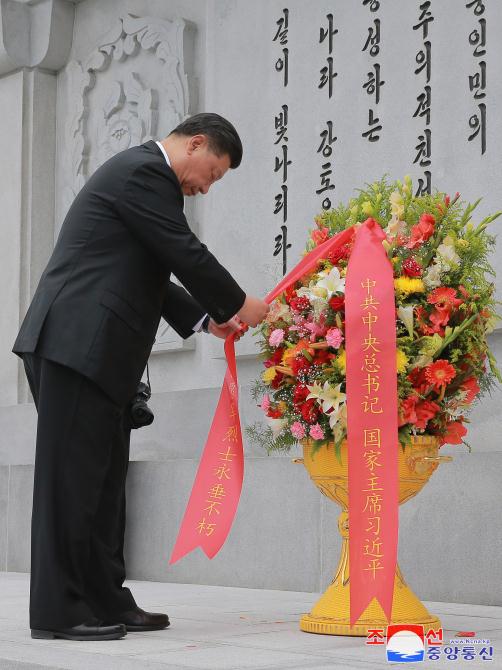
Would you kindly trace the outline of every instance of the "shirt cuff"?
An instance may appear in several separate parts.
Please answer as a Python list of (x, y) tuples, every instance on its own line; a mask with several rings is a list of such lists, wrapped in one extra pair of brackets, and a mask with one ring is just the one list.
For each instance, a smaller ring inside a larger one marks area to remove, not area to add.
[(202, 325), (204, 321), (208, 315), (207, 314), (203, 314), (205, 315), (193, 326), (193, 331), (196, 332), (201, 332), (202, 330)]

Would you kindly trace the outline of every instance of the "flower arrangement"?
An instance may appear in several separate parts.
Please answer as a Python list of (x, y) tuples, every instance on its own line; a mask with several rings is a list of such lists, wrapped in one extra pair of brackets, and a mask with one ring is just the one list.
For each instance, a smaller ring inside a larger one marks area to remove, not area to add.
[[(476, 227), (471, 217), (480, 200), (464, 205), (457, 194), (452, 198), (441, 192), (419, 196), (413, 195), (411, 179), (389, 183), (385, 178), (370, 185), (348, 203), (317, 216), (306, 247), (306, 253), (339, 232), (371, 217), (385, 230), (386, 238), (383, 243), (393, 267), (396, 305), (399, 439), (403, 445), (410, 441), (410, 435), (425, 434), (438, 436), (440, 444), (465, 444), (467, 413), (475, 399), (502, 378), (487, 342), (487, 334), (491, 332), (498, 318), (495, 311), (494, 286), (487, 278), (494, 273), (487, 259), (495, 239), (485, 230), (502, 212), (486, 217)], [(286, 450), (303, 438), (311, 438), (316, 446), (333, 441), (338, 452), (347, 432), (345, 328), (344, 311), (345, 276), (352, 246), (350, 242), (317, 263), (317, 267), (276, 298), (266, 319), (255, 334), (259, 336), (265, 369), (252, 394), (266, 415), (266, 427), (259, 423), (246, 429), (250, 438), (270, 450)]]

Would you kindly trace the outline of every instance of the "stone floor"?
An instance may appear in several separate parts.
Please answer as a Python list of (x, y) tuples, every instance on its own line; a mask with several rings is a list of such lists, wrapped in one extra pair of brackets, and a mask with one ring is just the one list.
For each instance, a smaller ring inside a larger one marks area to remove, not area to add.
[[(301, 613), (308, 611), (316, 599), (316, 594), (296, 592), (134, 581), (127, 582), (140, 606), (151, 611), (166, 611), (171, 619), (171, 625), (167, 630), (144, 633), (130, 633), (122, 640), (101, 642), (79, 642), (59, 640), (32, 640), (28, 626), (29, 575), (25, 574), (0, 572), (0, 670), (39, 670), (43, 668), (77, 670), (176, 670), (200, 669), (209, 670), (286, 669), (290, 670), (377, 669), (389, 668), (384, 646), (366, 646), (362, 638), (326, 636), (304, 633), (299, 630), (298, 623)], [(493, 647), (493, 661), (471, 660), (449, 660), (443, 655), (439, 660), (405, 664), (405, 668), (442, 667), (457, 667), (502, 669), (502, 607), (440, 603), (425, 603), (430, 610), (441, 617), (446, 642), (460, 631), (474, 631), (477, 638), (489, 638)]]

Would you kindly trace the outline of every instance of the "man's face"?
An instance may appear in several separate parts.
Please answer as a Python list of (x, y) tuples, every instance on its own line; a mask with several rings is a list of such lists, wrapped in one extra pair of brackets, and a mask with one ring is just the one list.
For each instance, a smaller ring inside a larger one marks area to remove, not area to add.
[(208, 148), (208, 144), (207, 137), (203, 135), (198, 135), (191, 138), (187, 144), (187, 157), (184, 174), (181, 180), (181, 185), (184, 195), (189, 196), (195, 195), (199, 193), (206, 194), (213, 183), (222, 178), (230, 166), (230, 158), (226, 153), (219, 157)]

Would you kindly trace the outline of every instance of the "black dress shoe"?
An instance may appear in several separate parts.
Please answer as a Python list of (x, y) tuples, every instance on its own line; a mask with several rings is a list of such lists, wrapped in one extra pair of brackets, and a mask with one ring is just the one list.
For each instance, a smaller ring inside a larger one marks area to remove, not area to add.
[(54, 630), (36, 629), (31, 629), (31, 637), (37, 639), (49, 639), (60, 638), (70, 640), (84, 641), (89, 640), (110, 640), (122, 638), (127, 634), (126, 628), (122, 623), (106, 624), (97, 618), (93, 618), (83, 623), (72, 627)]
[(113, 616), (113, 620), (125, 625), (127, 631), (134, 632), (158, 630), (164, 629), (170, 625), (169, 619), (167, 615), (162, 613), (149, 613), (138, 607), (136, 609), (123, 612)]

